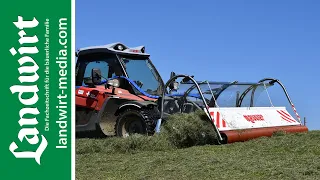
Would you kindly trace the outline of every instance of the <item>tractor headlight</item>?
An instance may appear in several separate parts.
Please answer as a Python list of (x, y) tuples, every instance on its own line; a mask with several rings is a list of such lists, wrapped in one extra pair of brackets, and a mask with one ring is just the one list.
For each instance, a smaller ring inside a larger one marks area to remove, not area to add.
[(117, 79), (111, 79), (113, 80), (109, 80), (108, 79), (107, 84), (114, 87), (119, 87), (120, 85), (120, 81)]

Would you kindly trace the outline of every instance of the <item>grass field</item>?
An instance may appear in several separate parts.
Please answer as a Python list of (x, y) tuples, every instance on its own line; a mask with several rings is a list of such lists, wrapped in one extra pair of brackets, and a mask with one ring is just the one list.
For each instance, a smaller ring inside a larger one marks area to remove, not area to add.
[(115, 138), (103, 139), (77, 139), (76, 144), (76, 178), (80, 180), (85, 179), (189, 179), (296, 179), (320, 179), (320, 131), (311, 131), (307, 133), (297, 134), (278, 134), (270, 138), (264, 137), (246, 142), (223, 145), (213, 145), (195, 146), (187, 148), (174, 148), (158, 140), (153, 140), (143, 137), (139, 137), (133, 138), (129, 141)]

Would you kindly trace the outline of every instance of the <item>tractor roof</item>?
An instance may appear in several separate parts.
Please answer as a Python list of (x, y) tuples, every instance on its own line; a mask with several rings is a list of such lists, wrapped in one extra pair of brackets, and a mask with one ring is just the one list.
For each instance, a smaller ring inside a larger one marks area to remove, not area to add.
[(103, 52), (119, 54), (134, 55), (150, 56), (149, 54), (145, 53), (145, 46), (141, 46), (135, 47), (130, 48), (122, 43), (118, 42), (114, 43), (113, 43), (105, 45), (96, 46), (92, 46), (81, 48), (80, 48), (76, 54), (77, 56), (83, 54), (98, 52)]

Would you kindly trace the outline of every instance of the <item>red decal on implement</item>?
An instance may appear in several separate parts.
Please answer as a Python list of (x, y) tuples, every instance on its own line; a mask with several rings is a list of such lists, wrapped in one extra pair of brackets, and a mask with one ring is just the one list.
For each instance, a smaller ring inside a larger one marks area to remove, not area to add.
[(217, 119), (216, 117), (217, 127), (221, 128), (220, 127), (220, 114), (221, 113), (217, 112)]
[(291, 115), (282, 110), (279, 110), (288, 117), (291, 118)]
[(214, 112), (210, 112), (210, 115), (212, 119), (213, 117), (212, 121), (216, 120), (215, 119), (214, 116)]
[(297, 122), (293, 119), (292, 118), (289, 114), (282, 110), (281, 111), (277, 110), (277, 111), (281, 116), (282, 119), (288, 122), (292, 123), (293, 122)]
[(243, 116), (246, 120), (250, 122), (255, 123), (255, 121), (264, 121), (264, 119), (263, 115), (259, 114), (257, 115), (243, 115)]
[(293, 104), (291, 104), (294, 111), (299, 121), (300, 121), (300, 117), (297, 112)]
[(219, 116), (221, 116), (220, 112), (218, 112), (216, 113), (216, 117), (214, 116), (215, 114), (214, 112), (210, 112), (210, 115), (213, 119), (213, 121), (217, 127), (217, 128), (221, 128), (220, 127), (222, 123), (222, 127), (226, 127), (227, 126), (225, 120), (221, 117)]
[(226, 123), (224, 119), (222, 121), (223, 127), (226, 127)]

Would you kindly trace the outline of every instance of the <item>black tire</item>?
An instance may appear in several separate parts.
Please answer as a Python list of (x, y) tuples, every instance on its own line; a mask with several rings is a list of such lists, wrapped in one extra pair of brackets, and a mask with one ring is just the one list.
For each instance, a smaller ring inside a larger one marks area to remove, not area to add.
[(129, 108), (120, 113), (120, 114), (117, 119), (115, 127), (116, 135), (120, 137), (125, 137), (129, 135), (133, 134), (154, 135), (157, 121), (160, 117), (160, 114), (157, 108), (149, 109), (135, 109)]

